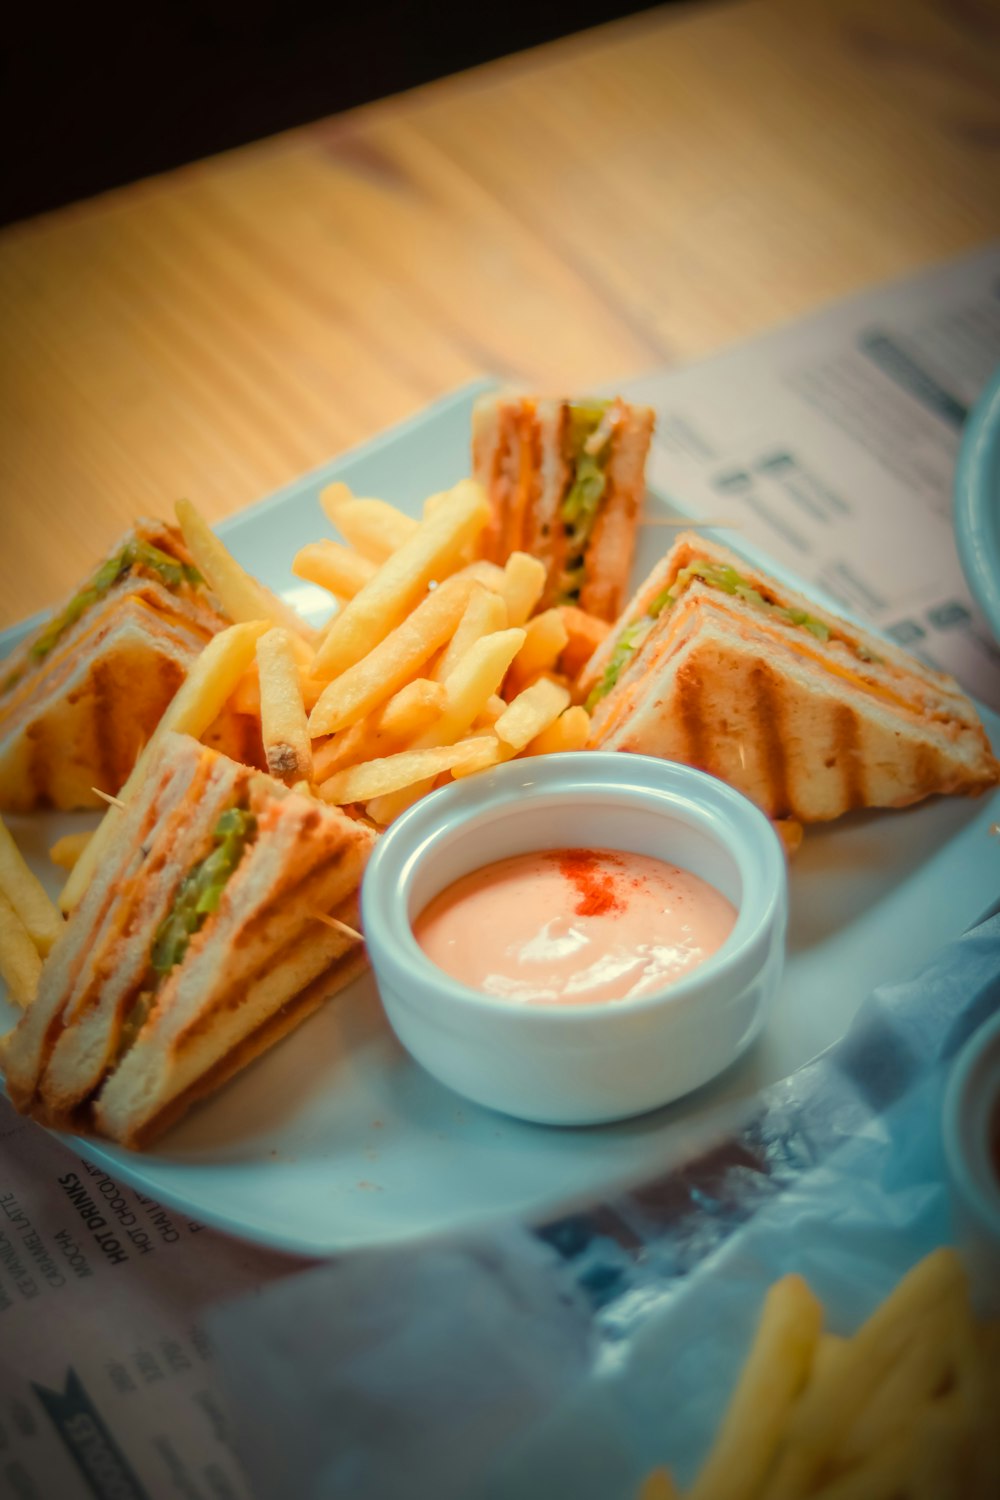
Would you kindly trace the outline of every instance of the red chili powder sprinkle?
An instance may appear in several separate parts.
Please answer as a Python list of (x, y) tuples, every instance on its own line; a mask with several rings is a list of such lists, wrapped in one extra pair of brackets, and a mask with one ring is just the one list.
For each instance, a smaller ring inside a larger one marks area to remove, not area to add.
[(574, 909), (576, 916), (596, 916), (621, 911), (625, 905), (618, 887), (614, 871), (607, 867), (623, 863), (615, 855), (605, 852), (600, 854), (586, 849), (567, 849), (552, 852), (550, 857), (558, 861), (561, 873), (576, 889), (577, 903)]

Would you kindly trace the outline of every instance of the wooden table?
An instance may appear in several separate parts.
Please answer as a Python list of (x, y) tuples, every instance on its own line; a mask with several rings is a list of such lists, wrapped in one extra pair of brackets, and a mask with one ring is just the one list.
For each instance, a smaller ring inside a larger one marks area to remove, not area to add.
[(1000, 232), (1000, 0), (753, 0), (657, 11), (476, 70), (8, 229), (0, 238), (0, 623), (58, 600), (138, 513), (168, 514), (175, 496), (186, 494), (216, 520), (475, 375), (490, 372), (567, 391), (700, 355), (836, 297), (975, 247)]

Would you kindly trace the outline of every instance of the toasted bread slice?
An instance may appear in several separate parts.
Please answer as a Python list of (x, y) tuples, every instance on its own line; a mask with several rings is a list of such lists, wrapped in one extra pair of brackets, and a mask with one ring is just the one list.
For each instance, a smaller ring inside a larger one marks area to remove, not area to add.
[(830, 820), (855, 807), (902, 807), (934, 793), (976, 794), (996, 784), (1000, 771), (975, 708), (952, 679), (774, 581), (733, 553), (687, 532), (645, 582), (582, 674), (579, 686), (592, 711), (590, 747), (652, 754), (689, 763), (721, 777), (747, 794), (772, 818), (792, 818), (805, 823)]

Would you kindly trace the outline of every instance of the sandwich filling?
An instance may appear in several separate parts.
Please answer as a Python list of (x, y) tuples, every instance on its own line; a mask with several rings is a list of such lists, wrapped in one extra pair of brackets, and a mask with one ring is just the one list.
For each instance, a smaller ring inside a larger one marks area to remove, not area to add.
[(573, 604), (578, 601), (586, 576), (585, 555), (607, 487), (607, 470), (611, 452), (614, 427), (610, 401), (567, 402), (568, 428), (568, 462), (572, 469), (570, 485), (561, 503), (560, 513), (565, 539), (565, 559), (560, 572), (556, 600), (556, 604)]
[(100, 566), (89, 583), (75, 595), (31, 646), (30, 655), (37, 661), (44, 659), (54, 648), (66, 633), (92, 605), (100, 601), (122, 577), (138, 567), (155, 573), (169, 589), (176, 591), (184, 584), (195, 587), (204, 581), (195, 567), (181, 561), (145, 540), (131, 538), (119, 551)]
[[(834, 636), (827, 624), (802, 609), (786, 607), (767, 597), (730, 565), (701, 559), (679, 569), (672, 583), (657, 594), (646, 606), (643, 614), (624, 628), (617, 640), (603, 673), (586, 700), (588, 713), (615, 687), (622, 672), (649, 635), (659, 617), (677, 601), (690, 581), (697, 579), (745, 602), (774, 618), (807, 631), (824, 644)], [(867, 649), (842, 637), (836, 637), (861, 660), (868, 662), (877, 660)]]
[(257, 818), (246, 808), (236, 806), (225, 810), (218, 819), (213, 834), (213, 849), (191, 867), (178, 886), (171, 908), (156, 930), (150, 954), (150, 966), (155, 977), (139, 994), (124, 1020), (119, 1045), (119, 1058), (131, 1047), (148, 1017), (160, 987), (172, 970), (183, 961), (192, 938), (200, 931), (209, 916), (218, 909), (225, 888), (257, 833)]
[(101, 564), (87, 584), (74, 595), (60, 613), (55, 616), (27, 649), (27, 659), (0, 682), (0, 696), (9, 693), (25, 678), (32, 664), (44, 661), (88, 610), (103, 599), (120, 580), (133, 571), (141, 570), (154, 575), (170, 590), (176, 593), (185, 585), (195, 589), (205, 582), (197, 569), (142, 538), (132, 537), (111, 557)]

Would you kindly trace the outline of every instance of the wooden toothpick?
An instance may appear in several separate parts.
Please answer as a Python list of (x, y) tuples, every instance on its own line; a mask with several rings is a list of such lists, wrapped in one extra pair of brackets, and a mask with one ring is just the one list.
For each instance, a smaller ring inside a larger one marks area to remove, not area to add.
[(116, 796), (111, 795), (93, 786), (91, 790), (100, 798), (108, 804), (124, 811), (126, 808), (126, 803)]
[(310, 914), (312, 918), (358, 942), (364, 942), (362, 934), (348, 924), (328, 914), (313, 910)]

